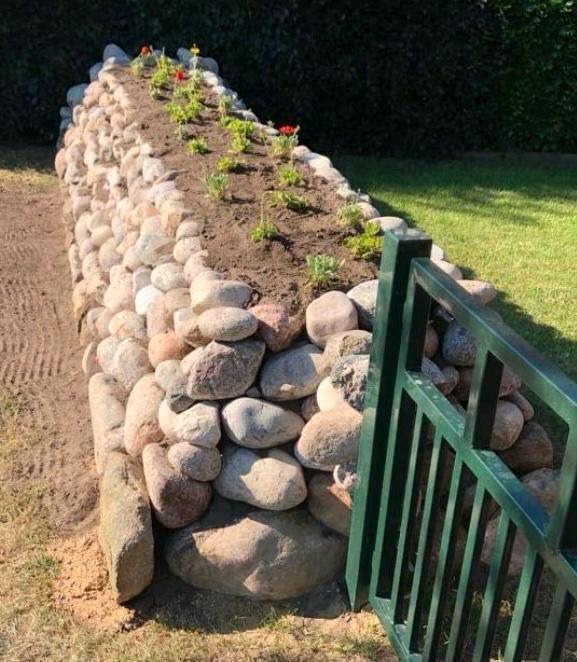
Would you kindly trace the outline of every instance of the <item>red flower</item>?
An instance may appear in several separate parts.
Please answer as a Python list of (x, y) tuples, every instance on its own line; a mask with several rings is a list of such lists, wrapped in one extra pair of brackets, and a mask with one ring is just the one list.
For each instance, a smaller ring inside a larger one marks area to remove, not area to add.
[(283, 125), (285, 126), (281, 126), (278, 130), (280, 134), (287, 136), (291, 136), (295, 134), (297, 130), (297, 128), (293, 126), (289, 125)]
[(151, 50), (149, 46), (142, 46), (140, 50), (140, 54), (141, 56), (145, 56), (151, 53)]
[(185, 75), (183, 70), (177, 70), (174, 75), (175, 82), (176, 81), (181, 81), (185, 80)]

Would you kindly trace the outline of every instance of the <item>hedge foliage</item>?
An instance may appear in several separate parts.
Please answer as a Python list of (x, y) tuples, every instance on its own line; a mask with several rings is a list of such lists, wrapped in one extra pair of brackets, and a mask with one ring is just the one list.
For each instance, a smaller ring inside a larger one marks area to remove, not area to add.
[(573, 72), (577, 73), (577, 49), (575, 11), (570, 2), (535, 0), (446, 0), (440, 4), (415, 0), (382, 0), (373, 3), (354, 0), (216, 0), (201, 2), (197, 0), (127, 0), (118, 3), (99, 0), (8, 0), (0, 25), (0, 55), (3, 65), (0, 87), (3, 111), (0, 139), (17, 137), (55, 139), (58, 123), (58, 110), (70, 85), (85, 81), (88, 67), (100, 59), (103, 45), (114, 41), (133, 54), (143, 42), (166, 47), (169, 53), (196, 40), (204, 54), (215, 56), (231, 84), (263, 119), (301, 124), (303, 140), (318, 149), (442, 155), (455, 150), (516, 146), (528, 149), (573, 148), (577, 138), (576, 95)]

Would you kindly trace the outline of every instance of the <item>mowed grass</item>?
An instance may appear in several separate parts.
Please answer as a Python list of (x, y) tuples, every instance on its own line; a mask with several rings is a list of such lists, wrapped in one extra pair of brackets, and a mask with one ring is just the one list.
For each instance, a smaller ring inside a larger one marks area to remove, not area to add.
[[(492, 305), (509, 325), (575, 381), (577, 374), (577, 167), (527, 164), (519, 161), (476, 160), (424, 161), (348, 157), (339, 159), (337, 164), (355, 187), (370, 194), (383, 214), (403, 217), (411, 226), (424, 230), (444, 250), (448, 260), (461, 267), (465, 277), (491, 281), (500, 293)], [(567, 436), (567, 426), (526, 388), (525, 393), (536, 406), (537, 418), (548, 430), (554, 441), (556, 465), (561, 463)]]

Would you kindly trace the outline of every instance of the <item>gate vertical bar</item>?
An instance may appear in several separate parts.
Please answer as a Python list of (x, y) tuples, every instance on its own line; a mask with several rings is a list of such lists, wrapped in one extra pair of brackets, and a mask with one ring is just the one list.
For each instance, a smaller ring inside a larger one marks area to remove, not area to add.
[(358, 470), (358, 482), (355, 490), (346, 573), (346, 581), (352, 609), (359, 609), (367, 600), (371, 574), (371, 564), (375, 540), (384, 466), (396, 375), (397, 362), (402, 336), (402, 316), (412, 259), (430, 256), (432, 241), (421, 233), (409, 230), (403, 233), (385, 232), (379, 279), (370, 366), (359, 447)]

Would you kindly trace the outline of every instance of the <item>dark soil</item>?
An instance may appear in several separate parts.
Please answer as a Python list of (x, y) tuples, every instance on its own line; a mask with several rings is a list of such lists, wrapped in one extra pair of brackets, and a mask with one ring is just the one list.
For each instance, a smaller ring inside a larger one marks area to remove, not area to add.
[[(203, 245), (209, 252), (209, 265), (232, 279), (238, 279), (251, 285), (261, 300), (281, 302), (287, 305), (292, 313), (298, 313), (323, 290), (336, 289), (345, 291), (362, 281), (375, 278), (378, 270), (376, 263), (353, 259), (342, 243), (348, 232), (335, 224), (335, 212), (344, 202), (335, 195), (333, 186), (312, 175), (309, 167), (296, 164), (304, 179), (304, 184), (285, 189), (308, 198), (310, 206), (304, 214), (278, 206), (267, 208), (266, 216), (275, 223), (281, 233), (277, 239), (256, 243), (249, 238), (249, 231), (260, 219), (263, 192), (281, 188), (276, 181), (276, 168), (284, 161), (270, 157), (266, 145), (253, 140), (253, 152), (235, 155), (246, 164), (240, 173), (229, 173), (229, 187), (225, 201), (216, 201), (208, 198), (201, 178), (215, 171), (218, 159), (230, 150), (231, 135), (218, 124), (217, 98), (208, 87), (203, 88), (205, 108), (199, 120), (187, 126), (188, 137), (205, 138), (210, 152), (202, 155), (188, 153), (185, 140), (178, 138), (164, 105), (170, 99), (154, 100), (148, 95), (147, 77), (135, 78), (128, 72), (121, 72), (122, 81), (139, 109), (134, 118), (139, 124), (142, 137), (154, 147), (156, 156), (161, 157), (168, 167), (180, 172), (176, 180), (178, 188), (184, 193), (186, 204), (195, 217), (204, 220)], [(306, 256), (321, 254), (332, 256), (342, 263), (337, 280), (320, 289), (315, 289), (307, 285)]]

